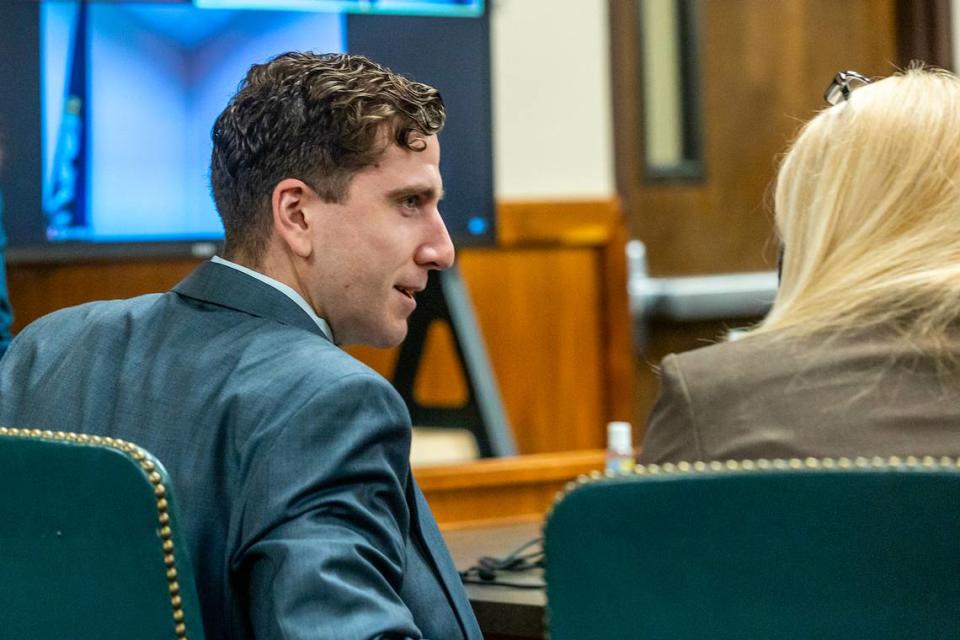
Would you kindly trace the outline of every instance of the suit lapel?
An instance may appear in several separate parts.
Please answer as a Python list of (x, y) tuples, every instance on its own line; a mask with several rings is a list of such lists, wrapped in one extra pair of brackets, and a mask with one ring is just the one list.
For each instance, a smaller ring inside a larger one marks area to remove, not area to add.
[(200, 301), (232, 309), (299, 328), (326, 337), (321, 329), (305, 311), (284, 293), (273, 287), (231, 267), (207, 261), (202, 264), (172, 289), (177, 294)]
[(482, 638), (482, 634), (458, 573), (447, 551), (446, 544), (429, 509), (428, 503), (411, 474), (410, 484), (413, 495), (411, 526), (418, 528), (422, 536), (426, 554), (440, 580), (455, 611), (467, 640), (478, 640)]

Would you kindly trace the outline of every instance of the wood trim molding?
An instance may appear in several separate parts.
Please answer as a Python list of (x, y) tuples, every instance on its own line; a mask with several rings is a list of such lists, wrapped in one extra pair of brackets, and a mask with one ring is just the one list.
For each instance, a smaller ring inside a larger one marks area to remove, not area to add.
[(497, 203), (498, 246), (506, 248), (511, 247), (535, 245), (555, 245), (597, 247), (606, 245), (619, 227), (623, 226), (621, 205), (618, 197), (596, 199), (544, 200), (503, 200)]
[(441, 528), (447, 530), (475, 526), (540, 520), (550, 508), (557, 494), (567, 483), (581, 475), (602, 469), (604, 464), (604, 450), (585, 450), (481, 460), (461, 464), (415, 468), (414, 474)]
[(568, 481), (584, 473), (603, 467), (604, 450), (583, 450), (518, 456), (503, 458), (491, 458), (447, 465), (418, 467), (413, 470), (423, 492), (468, 490), (484, 486), (516, 486), (520, 484), (537, 484), (552, 480)]

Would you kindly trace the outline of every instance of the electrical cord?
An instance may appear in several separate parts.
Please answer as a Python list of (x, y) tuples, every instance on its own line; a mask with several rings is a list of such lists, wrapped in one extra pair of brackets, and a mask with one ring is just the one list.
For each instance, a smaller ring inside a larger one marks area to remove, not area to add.
[(543, 538), (539, 537), (525, 543), (509, 554), (501, 558), (486, 556), (479, 558), (476, 564), (463, 571), (459, 572), (462, 582), (468, 584), (496, 585), (520, 589), (545, 589), (544, 581), (532, 582), (518, 582), (503, 579), (503, 574), (517, 574), (544, 567), (544, 553), (542, 547)]

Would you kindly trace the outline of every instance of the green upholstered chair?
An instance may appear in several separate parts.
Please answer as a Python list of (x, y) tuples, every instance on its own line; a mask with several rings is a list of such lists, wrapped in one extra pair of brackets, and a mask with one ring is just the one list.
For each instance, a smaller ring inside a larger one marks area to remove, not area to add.
[(56, 432), (0, 428), (0, 637), (30, 640), (203, 640), (203, 631), (189, 559), (176, 531), (175, 510), (168, 476), (158, 461), (137, 446), (119, 440)]
[(551, 640), (626, 639), (925, 639), (960, 638), (960, 471), (956, 459), (890, 459), (757, 461), (638, 466), (634, 474), (613, 478), (599, 475), (572, 483), (554, 508), (545, 525), (547, 620)]

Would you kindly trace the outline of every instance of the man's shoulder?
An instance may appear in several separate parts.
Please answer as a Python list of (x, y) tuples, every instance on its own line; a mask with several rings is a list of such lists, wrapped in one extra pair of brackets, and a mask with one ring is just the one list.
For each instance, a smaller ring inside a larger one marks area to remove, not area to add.
[(318, 332), (309, 331), (301, 327), (227, 308), (215, 307), (212, 315), (206, 313), (178, 316), (184, 324), (178, 331), (193, 333), (207, 332), (208, 340), (189, 348), (197, 354), (208, 349), (220, 348), (231, 353), (216, 354), (213, 358), (226, 373), (229, 383), (245, 387), (252, 384), (256, 389), (255, 393), (271, 397), (278, 394), (289, 399), (317, 394), (318, 390), (359, 384), (372, 389), (378, 387), (393, 393), (393, 387), (381, 374), (345, 351)]
[(351, 438), (360, 438), (373, 432), (407, 438), (410, 420), (404, 401), (392, 384), (376, 371), (320, 336), (291, 327), (280, 326), (251, 337), (251, 341), (240, 346), (232, 370), (223, 376), (222, 398), (228, 398), (247, 415), (262, 415), (265, 419), (238, 428), (239, 440), (255, 439), (304, 422), (343, 433), (338, 425), (350, 425)]
[(68, 362), (76, 365), (75, 372), (83, 370), (85, 375), (101, 372), (103, 364), (114, 359), (118, 351), (115, 347), (123, 340), (133, 316), (140, 315), (157, 303), (162, 294), (151, 294), (129, 299), (90, 302), (54, 311), (33, 321), (15, 336), (0, 362), (4, 376), (4, 383), (21, 384)]
[(268, 367), (276, 372), (277, 377), (297, 385), (300, 392), (312, 393), (316, 389), (360, 384), (372, 389), (378, 387), (393, 393), (393, 387), (381, 374), (321, 336), (290, 327), (280, 326), (253, 337), (252, 347), (257, 350), (267, 350)]
[(222, 379), (237, 383), (247, 380), (256, 381), (257, 390), (280, 389), (289, 396), (336, 384), (341, 380), (352, 380), (392, 389), (391, 385), (377, 372), (341, 349), (318, 332), (223, 306), (185, 301), (176, 293), (149, 294), (127, 299), (91, 302), (55, 311), (34, 321), (18, 335), (12, 348), (15, 352), (56, 355), (68, 351), (76, 356), (78, 345), (118, 348), (128, 355), (138, 350), (150, 349), (153, 359), (169, 360), (181, 370), (219, 368)]
[(93, 301), (56, 310), (37, 319), (30, 323), (21, 333), (27, 335), (40, 330), (47, 331), (55, 327), (59, 330), (68, 330), (72, 325), (78, 328), (89, 326), (94, 323), (108, 323), (112, 321), (119, 321), (126, 316), (139, 313), (156, 304), (166, 294), (154, 293), (125, 299)]

